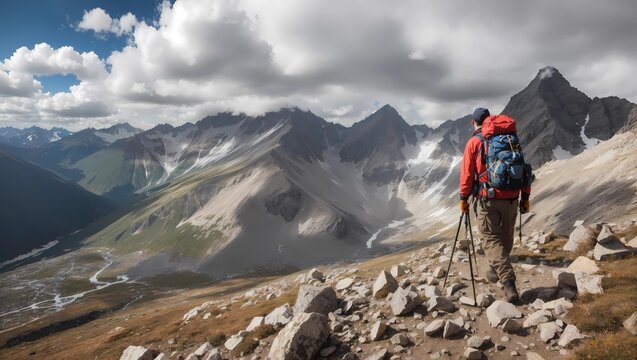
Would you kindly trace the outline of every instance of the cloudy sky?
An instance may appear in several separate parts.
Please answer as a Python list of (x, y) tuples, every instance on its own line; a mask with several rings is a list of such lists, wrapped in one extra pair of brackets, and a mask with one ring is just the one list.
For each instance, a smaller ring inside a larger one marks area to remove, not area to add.
[(562, 1), (398, 1), (242, 0), (110, 1), (22, 1), (3, 2), (0, 28), (0, 126), (64, 126), (74, 130), (88, 126), (101, 127), (124, 121), (146, 129), (160, 123), (178, 124), (226, 110), (256, 114), (286, 106), (299, 106), (333, 121), (349, 125), (386, 103), (394, 105), (409, 122), (435, 125), (444, 120), (460, 117), (480, 105), (499, 112), (513, 94), (520, 90), (546, 65), (555, 66), (572, 84), (590, 96), (616, 95), (637, 102), (637, 36), (637, 4), (632, 0), (603, 2), (582, 0)]

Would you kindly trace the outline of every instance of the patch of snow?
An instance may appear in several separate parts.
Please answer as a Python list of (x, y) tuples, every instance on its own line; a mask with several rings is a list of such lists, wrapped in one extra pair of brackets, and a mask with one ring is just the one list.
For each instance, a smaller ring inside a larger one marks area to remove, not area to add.
[(208, 153), (202, 157), (198, 157), (188, 171), (197, 168), (201, 168), (211, 163), (221, 159), (228, 155), (235, 147), (237, 141), (235, 137), (234, 137), (211, 148)]
[(554, 74), (556, 70), (556, 69), (550, 66), (547, 66), (541, 70), (539, 75), (542, 80), (549, 78), (551, 78)]
[(589, 114), (586, 115), (586, 116), (584, 125), (582, 126), (580, 134), (581, 138), (585, 145), (586, 149), (589, 149), (596, 145), (600, 143), (600, 140), (592, 138), (588, 138), (585, 134), (585, 129), (589, 121)]
[(554, 160), (564, 160), (572, 158), (572, 154), (564, 149), (559, 145), (553, 150), (553, 156)]
[(373, 243), (377, 238), (378, 236), (383, 230), (388, 229), (395, 228), (403, 225), (406, 222), (403, 220), (394, 220), (385, 227), (380, 229), (371, 236), (366, 243), (368, 249), (372, 248), (373, 244)]
[(0, 269), (5, 266), (20, 261), (24, 260), (28, 258), (37, 256), (59, 243), (59, 241), (55, 240), (43, 245), (39, 248), (34, 249), (27, 253), (18, 256), (10, 260), (5, 261), (0, 264)]

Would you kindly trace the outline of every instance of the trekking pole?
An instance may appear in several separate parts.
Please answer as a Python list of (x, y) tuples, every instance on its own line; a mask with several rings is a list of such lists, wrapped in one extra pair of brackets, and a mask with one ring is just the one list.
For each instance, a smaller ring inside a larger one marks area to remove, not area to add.
[(443, 288), (446, 287), (447, 280), (451, 265), (452, 260), (453, 262), (453, 257), (458, 239), (460, 229), (462, 224), (462, 220), (464, 215), (464, 211), (460, 217), (458, 226), (453, 245), (452, 250), (451, 256), (449, 262), (445, 276), (445, 279), (443, 284)]
[(519, 218), (519, 239), (521, 245), (522, 243), (522, 215), (521, 208), (519, 208), (520, 215)]
[[(471, 232), (471, 247), (473, 252), (475, 268), (476, 270), (476, 274), (479, 274), (478, 266), (477, 261), (477, 257), (474, 242), (473, 237)], [(472, 231), (471, 228), (470, 218), (469, 220), (468, 218), (469, 227), (470, 231)], [(470, 217), (469, 215), (468, 217)]]
[[(477, 300), (475, 286), (475, 282), (473, 269), (471, 257), (471, 250), (469, 253), (469, 263), (470, 271), (472, 286), (474, 301), (474, 303), (477, 307)], [(467, 229), (468, 227), (471, 243), (471, 247), (473, 248), (474, 256), (474, 261), (475, 259), (475, 252), (474, 241), (472, 233), (471, 225), (470, 220), (470, 216), (465, 217), (465, 225)], [(476, 273), (477, 271), (477, 260), (476, 262)]]

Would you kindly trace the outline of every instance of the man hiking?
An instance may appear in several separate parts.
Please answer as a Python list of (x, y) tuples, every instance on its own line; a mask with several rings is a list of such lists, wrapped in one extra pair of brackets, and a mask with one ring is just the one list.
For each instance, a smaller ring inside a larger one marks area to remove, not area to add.
[[(530, 166), (524, 162), (522, 153), (516, 133), (514, 120), (506, 115), (491, 116), (486, 108), (477, 108), (470, 117), (475, 132), (467, 142), (461, 166), (460, 185), (460, 210), (469, 217), (469, 197), (473, 196), (476, 215), (483, 245), (490, 266), (485, 277), (492, 282), (501, 281), (507, 302), (519, 302), (519, 297), (515, 283), (516, 277), (509, 257), (513, 244), (515, 222), (518, 208), (522, 214), (530, 210), (529, 196), (531, 190), (530, 185), (532, 177)], [(521, 193), (521, 201), (517, 200)]]

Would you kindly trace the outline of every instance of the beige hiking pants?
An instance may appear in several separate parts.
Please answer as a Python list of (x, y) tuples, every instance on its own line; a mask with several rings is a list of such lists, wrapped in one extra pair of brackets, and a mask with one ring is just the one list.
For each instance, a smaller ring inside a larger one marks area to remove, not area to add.
[(476, 210), (483, 248), (490, 265), (497, 274), (501, 282), (508, 280), (515, 280), (515, 274), (509, 256), (513, 246), (514, 231), (517, 214), (518, 204), (518, 199), (510, 200), (493, 199), (489, 200), (478, 200), (476, 205)]

